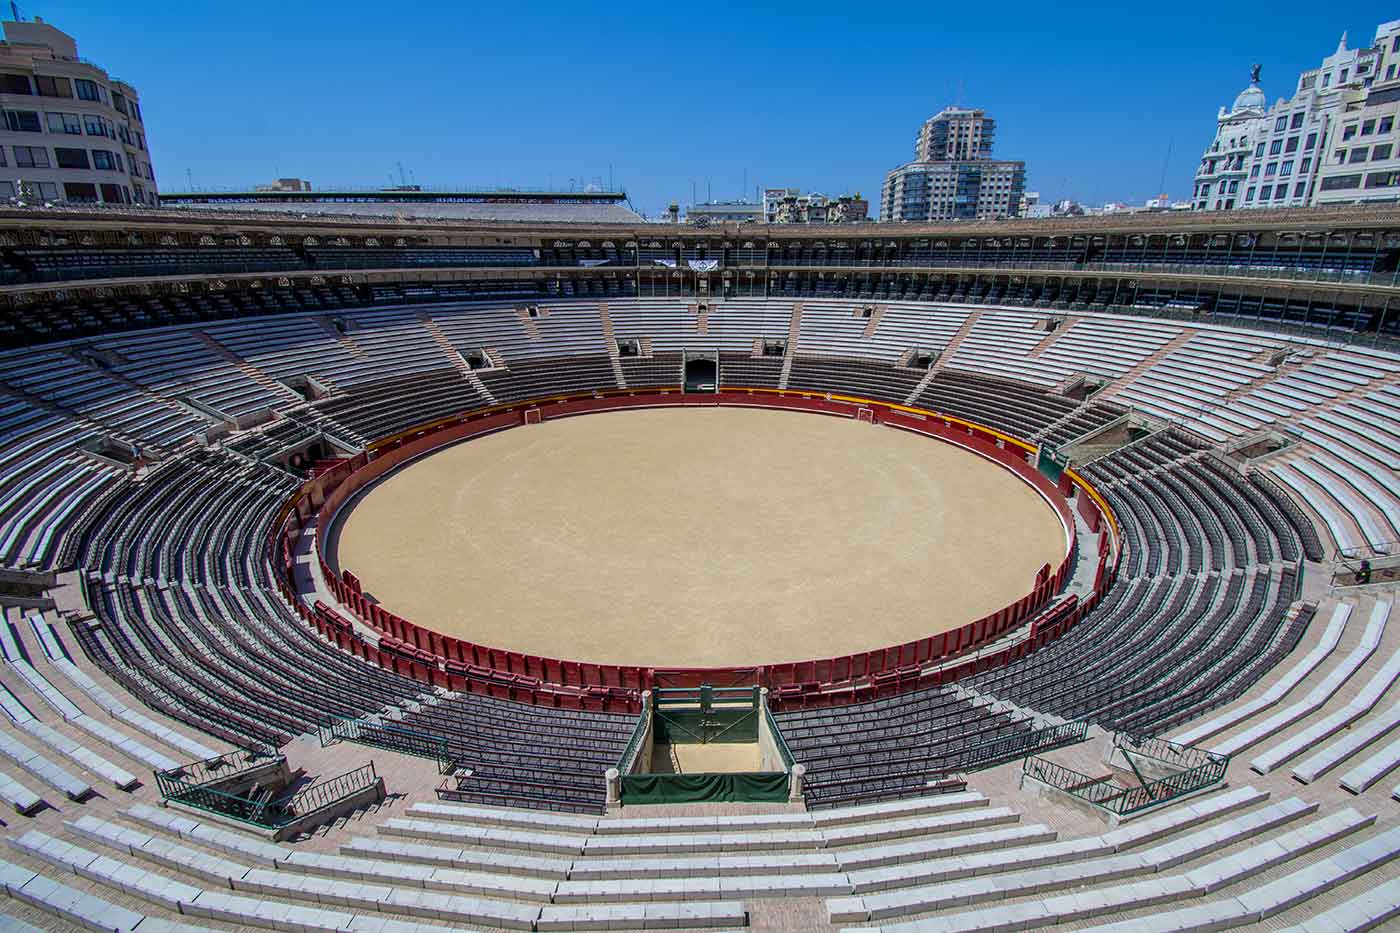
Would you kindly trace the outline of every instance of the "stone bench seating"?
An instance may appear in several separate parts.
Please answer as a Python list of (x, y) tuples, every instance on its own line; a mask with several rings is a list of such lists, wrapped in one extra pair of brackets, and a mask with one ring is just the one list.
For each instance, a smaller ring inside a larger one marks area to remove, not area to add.
[[(34, 858), (101, 882), (121, 877), (123, 890), (194, 916), (279, 927), (279, 923), (258, 923), (264, 912), (246, 910), (251, 900), (274, 906), (284, 899), (319, 905), (310, 909), (283, 904), (283, 911), (354, 908), (513, 929), (573, 929), (575, 924), (595, 922), (589, 907), (549, 903), (556, 883), (468, 873), (449, 869), (430, 869), (428, 877), (394, 877), (408, 886), (387, 883), (368, 869), (376, 863), (339, 856), (303, 856), (300, 864), (271, 868), (253, 867), (133, 830), (88, 817), (68, 824), (69, 830), (121, 854), (236, 892), (232, 899), (206, 897), (209, 891), (150, 872), (34, 830), (9, 840), (10, 845)], [(746, 922), (744, 905), (727, 900), (688, 904), (643, 899), (620, 905), (602, 915), (605, 920), (639, 927), (719, 926)], [(521, 903), (510, 899), (529, 893), (538, 903)], [(347, 881), (313, 872), (319, 871), (356, 879)], [(467, 890), (490, 892), (495, 896), (459, 893)], [(127, 864), (125, 873), (111, 867)]]
[[(40, 722), (3, 684), (0, 690), (4, 692), (4, 709), (17, 728), (40, 742), (47, 749), (106, 781), (119, 790), (129, 790), (141, 782), (136, 776), (66, 735)], [(0, 753), (42, 781), (56, 787), (76, 800), (82, 800), (92, 792), (91, 787), (31, 750), (11, 735), (0, 733)]]
[(1376, 928), (1400, 916), (1400, 878), (1377, 883), (1360, 893), (1295, 925), (1283, 929), (1280, 933), (1336, 933), (1340, 931), (1358, 931)]
[(1375, 652), (1381, 642), (1388, 618), (1388, 605), (1378, 603), (1371, 616), (1356, 646), (1331, 669), (1303, 698), (1234, 736), (1215, 745), (1212, 750), (1222, 754), (1233, 755), (1264, 740), (1321, 708)]
[(13, 808), (17, 813), (27, 816), (37, 812), (44, 804), (42, 797), (19, 781), (7, 774), (0, 773), (0, 799)]
[[(1165, 870), (1199, 858), (1219, 848), (1251, 839), (1315, 812), (1318, 806), (1293, 798), (1237, 816), (1220, 825), (1202, 829), (1143, 850), (1078, 860), (1067, 858), (1066, 844), (1049, 844), (1055, 849), (1030, 851), (1023, 855), (1012, 850), (983, 875), (951, 864), (943, 876), (934, 868), (932, 879), (943, 883), (919, 885), (847, 899), (827, 900), (832, 923), (889, 919), (909, 914), (1055, 890), (1060, 888), (1104, 883)], [(1346, 819), (1331, 821), (1325, 817), (1287, 835), (1297, 834), (1300, 846), (1311, 842), (1314, 847), (1330, 842), (1338, 832), (1354, 828)], [(1092, 853), (1095, 847), (1081, 841), (1080, 848)], [(1366, 826), (1375, 818), (1355, 817)]]
[(1345, 789), (1355, 794), (1360, 794), (1376, 783), (1388, 773), (1400, 765), (1400, 739), (1395, 739), (1374, 752), (1340, 777), (1339, 784)]
[[(1027, 894), (1049, 894), (1041, 899), (952, 913), (911, 922), (844, 928), (851, 930), (883, 930), (891, 933), (952, 933), (956, 931), (987, 931), (1043, 926), (1086, 920), (1109, 913), (1151, 908), (1215, 892), (1347, 837), (1371, 825), (1376, 818), (1348, 809), (1320, 818), (1232, 854), (1208, 860), (1181, 874), (1158, 873), (1155, 878), (1055, 895), (1053, 889), (1081, 882), (1076, 878), (1055, 875), (1056, 869), (1040, 869), (1020, 875), (1021, 889), (1014, 880), (1001, 892), (989, 890), (984, 894), (970, 882), (960, 882), (937, 889), (936, 904), (961, 908), (977, 901), (997, 900), (1023, 890)], [(1389, 830), (1350, 848), (1357, 851), (1355, 857), (1336, 857), (1336, 866), (1377, 866), (1394, 857), (1400, 831)], [(844, 923), (875, 919), (863, 899), (831, 900), (833, 922)], [(1108, 881), (1150, 872), (1150, 867), (1133, 870), (1125, 863), (1099, 868)], [(1288, 887), (1256, 886), (1254, 892), (1266, 891), (1261, 901), (1287, 899)], [(1194, 857), (1208, 853), (1214, 846), (1205, 843)], [(919, 902), (914, 909), (936, 909)], [(887, 911), (895, 904), (876, 903)]]
[(1293, 778), (1303, 783), (1311, 783), (1393, 729), (1400, 725), (1400, 702), (1385, 711), (1366, 717), (1359, 725), (1355, 725), (1339, 738), (1325, 746), (1294, 767), (1291, 772)]
[[(1251, 769), (1262, 774), (1277, 768), (1286, 761), (1320, 744), (1369, 712), (1400, 675), (1400, 652), (1394, 652), (1347, 704), (1327, 717), (1312, 723), (1308, 727), (1257, 756), (1249, 762)], [(1389, 616), (1391, 603), (1379, 602), (1372, 608), (1373, 615)]]
[[(1303, 903), (1353, 879), (1381, 867), (1400, 855), (1400, 834), (1393, 829), (1310, 865), (1227, 899), (1165, 911), (1150, 916), (1083, 928), (1086, 933), (1164, 933), (1192, 929), (1220, 929), (1259, 922)], [(1400, 915), (1400, 881), (1390, 880), (1369, 891), (1288, 929), (1294, 933), (1368, 929)]]
[(1185, 745), (1195, 745), (1273, 706), (1300, 683), (1328, 657), (1338, 644), (1346, 628), (1353, 607), (1347, 603), (1337, 603), (1327, 626), (1310, 651), (1273, 683), (1257, 698), (1201, 723), (1176, 735), (1172, 740)]

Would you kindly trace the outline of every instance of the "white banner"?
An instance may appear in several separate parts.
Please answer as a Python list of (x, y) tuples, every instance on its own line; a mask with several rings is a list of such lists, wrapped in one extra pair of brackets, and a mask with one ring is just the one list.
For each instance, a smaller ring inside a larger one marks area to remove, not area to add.
[(706, 260), (688, 260), (687, 265), (691, 270), (699, 272), (708, 272), (713, 271), (719, 267), (719, 260), (711, 259)]
[(655, 259), (654, 262), (658, 265), (670, 268), (676, 268), (677, 264), (675, 260), (671, 259)]
[(608, 264), (612, 260), (604, 258), (606, 259), (583, 259), (579, 260), (579, 265), (585, 267), (595, 267)]

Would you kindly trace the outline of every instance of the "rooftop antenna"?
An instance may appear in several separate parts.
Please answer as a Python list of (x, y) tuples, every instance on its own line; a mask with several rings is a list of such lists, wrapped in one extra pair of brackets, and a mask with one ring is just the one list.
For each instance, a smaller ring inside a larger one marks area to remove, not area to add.
[(613, 172), (613, 163), (609, 162), (608, 190), (610, 193), (615, 191)]
[(1166, 192), (1165, 181), (1174, 143), (1174, 138), (1169, 138), (1169, 142), (1163, 164), (1157, 194), (1163, 194)]
[(741, 188), (740, 197), (741, 199), (746, 196), (747, 188), (747, 168), (745, 168), (743, 172), (743, 184)]
[(187, 180), (187, 184), (188, 190), (193, 191), (194, 189), (192, 178), (192, 173), (191, 169), (187, 167), (186, 172)]
[(22, 21), (17, 3), (11, 0), (10, 5), (13, 20), (17, 22)]
[(397, 164), (399, 179), (400, 187), (406, 184), (404, 168), (403, 164), (400, 160)]
[(959, 109), (963, 106), (963, 102), (965, 89), (965, 81), (960, 78), (958, 84), (958, 89), (956, 101), (956, 105)]

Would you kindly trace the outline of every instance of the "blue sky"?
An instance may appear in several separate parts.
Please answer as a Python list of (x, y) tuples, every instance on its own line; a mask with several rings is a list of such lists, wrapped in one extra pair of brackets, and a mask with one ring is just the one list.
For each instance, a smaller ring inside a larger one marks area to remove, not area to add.
[(655, 215), (672, 199), (734, 198), (758, 185), (787, 185), (834, 194), (859, 191), (876, 202), (885, 171), (910, 158), (919, 123), (949, 102), (983, 107), (999, 121), (995, 155), (1028, 162), (1028, 187), (1052, 197), (1139, 202), (1157, 193), (1166, 164), (1166, 192), (1180, 199), (1212, 131), (1215, 112), (1247, 83), (1249, 64), (1260, 61), (1269, 101), (1290, 93), (1297, 73), (1332, 52), (1343, 29), (1352, 45), (1368, 44), (1379, 21), (1400, 16), (1373, 3), (1173, 4), (878, 4), (608, 4), (595, 10), (578, 3), (302, 3), (30, 0), (20, 13), (41, 16), (77, 37), (81, 54), (139, 88), (161, 189), (245, 187), (280, 175), (306, 177), (317, 187), (385, 185), (403, 168), (422, 186), (568, 187), (611, 177), (641, 211)]

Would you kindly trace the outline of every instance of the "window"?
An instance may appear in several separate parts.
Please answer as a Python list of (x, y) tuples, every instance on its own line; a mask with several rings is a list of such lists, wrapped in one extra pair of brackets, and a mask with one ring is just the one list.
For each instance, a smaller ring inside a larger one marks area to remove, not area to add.
[(1279, 200), (1284, 199), (1286, 195), (1288, 186), (1285, 184), (1280, 184), (1275, 188), (1274, 199)]
[(1309, 89), (1314, 86), (1316, 79), (1315, 73), (1302, 76), (1299, 86), (1300, 91)]
[(1336, 151), (1336, 164), (1344, 164), (1345, 162), (1347, 151), (1346, 149), (1340, 149)]
[(28, 75), (0, 74), (0, 93), (27, 95), (32, 95), (32, 91)]
[(1287, 139), (1284, 151), (1287, 153), (1292, 153), (1298, 150), (1299, 138), (1300, 137), (1294, 136)]
[(100, 187), (103, 201), (107, 203), (123, 203), (122, 190), (120, 186), (115, 184), (102, 184)]
[(15, 198), (15, 187), (13, 182), (8, 181), (4, 181), (0, 183), (0, 198), (9, 199)]
[(1343, 130), (1342, 141), (1348, 141), (1356, 136), (1358, 127), (1357, 124), (1353, 123), (1345, 126)]
[(1322, 81), (1321, 86), (1324, 88), (1330, 86), (1331, 78), (1331, 73), (1325, 73), (1322, 77)]
[(1258, 178), (1260, 171), (1260, 166), (1256, 164), (1252, 166), (1250, 171), (1249, 178), (1252, 180)]
[(1272, 185), (1265, 185), (1259, 188), (1259, 197), (1261, 201), (1269, 199), (1273, 190)]
[(1265, 145), (1262, 141), (1256, 145), (1254, 156), (1257, 158), (1264, 156)]
[(97, 187), (90, 183), (64, 183), (64, 190), (65, 198), (69, 201), (83, 203), (98, 203)]
[(1281, 153), (1283, 141), (1282, 139), (1276, 139), (1270, 144), (1269, 155), (1277, 155)]
[(1229, 186), (1229, 193), (1237, 193), (1239, 186), (1239, 180), (1238, 179), (1230, 181)]
[(1211, 189), (1210, 183), (1202, 183), (1199, 194), (1200, 197), (1208, 197), (1210, 193)]
[(17, 167), (44, 168), (51, 167), (47, 149), (42, 147), (34, 147), (14, 146), (15, 163)]
[(1351, 164), (1358, 163), (1366, 161), (1369, 149), (1365, 145), (1351, 150), (1350, 156), (1347, 163)]
[(1395, 75), (1396, 69), (1396, 65), (1392, 64), (1387, 67), (1385, 76), (1386, 80), (1391, 80)]
[(47, 116), (48, 129), (52, 133), (60, 133), (72, 135), (82, 135), (81, 123), (78, 115), (70, 113), (59, 113), (49, 112)]
[(1365, 187), (1369, 189), (1373, 188), (1390, 187), (1400, 187), (1400, 172), (1382, 172), (1367, 174), (1365, 181)]
[(128, 111), (127, 109), (125, 96), (117, 92), (113, 92), (112, 97), (112, 104), (114, 109), (125, 115)]
[(34, 80), (39, 95), (48, 97), (63, 98), (73, 98), (73, 93), (70, 79), (64, 77), (35, 76)]
[(1377, 120), (1374, 119), (1362, 121), (1360, 131), (1360, 135), (1365, 136), (1374, 133)]
[(110, 136), (111, 134), (105, 121), (100, 116), (90, 115), (84, 115), (84, 123), (87, 134), (95, 136)]
[(1299, 182), (1295, 184), (1293, 195), (1294, 198), (1302, 198), (1307, 187), (1305, 182)]
[(1264, 178), (1271, 178), (1276, 175), (1278, 167), (1278, 163), (1270, 163), (1265, 167)]
[(59, 196), (57, 184), (52, 182), (39, 182), (37, 186), (42, 199), (50, 201), (57, 201)]
[(34, 111), (20, 111), (7, 109), (4, 111), (6, 125), (11, 132), (42, 132), (38, 113)]
[(1304, 112), (1299, 111), (1292, 116), (1290, 123), (1290, 129), (1298, 129), (1302, 126), (1305, 116)]
[(1279, 174), (1282, 176), (1291, 176), (1294, 164), (1292, 160), (1289, 160), (1282, 163)]
[(103, 88), (95, 82), (85, 79), (75, 79), (74, 83), (78, 99), (93, 101), (103, 101), (105, 97), (105, 92)]
[(1339, 74), (1338, 83), (1341, 84), (1345, 84), (1347, 82), (1349, 74), (1349, 69), (1343, 68)]
[(1254, 201), (1255, 187), (1251, 187), (1246, 190), (1244, 201), (1247, 203)]
[(1276, 121), (1274, 131), (1279, 132), (1283, 131), (1287, 128), (1288, 116), (1279, 116)]
[(1311, 167), (1311, 157), (1304, 157), (1299, 164), (1299, 170), (1300, 174), (1307, 174)]
[(112, 153), (102, 150), (93, 150), (92, 155), (92, 160), (94, 169), (101, 170), (114, 170), (115, 166), (113, 160)]
[(1374, 146), (1371, 153), (1371, 161), (1382, 161), (1390, 158), (1392, 153), (1392, 144), (1388, 143)]
[(1359, 188), (1362, 176), (1358, 174), (1327, 177), (1322, 180), (1321, 187), (1322, 191), (1345, 190)]
[(1315, 148), (1317, 140), (1317, 133), (1314, 132), (1309, 134), (1306, 138), (1304, 149), (1310, 151)]
[(54, 153), (58, 167), (70, 169), (89, 169), (90, 167), (86, 149), (55, 147)]
[(135, 100), (129, 100), (129, 115), (134, 119), (139, 122), (142, 120), (139, 105)]
[(1386, 134), (1392, 131), (1394, 120), (1394, 116), (1386, 116), (1381, 118), (1378, 127), (1378, 134)]
[(7, 167), (7, 162), (5, 156), (4, 148), (0, 146), (0, 167)]

